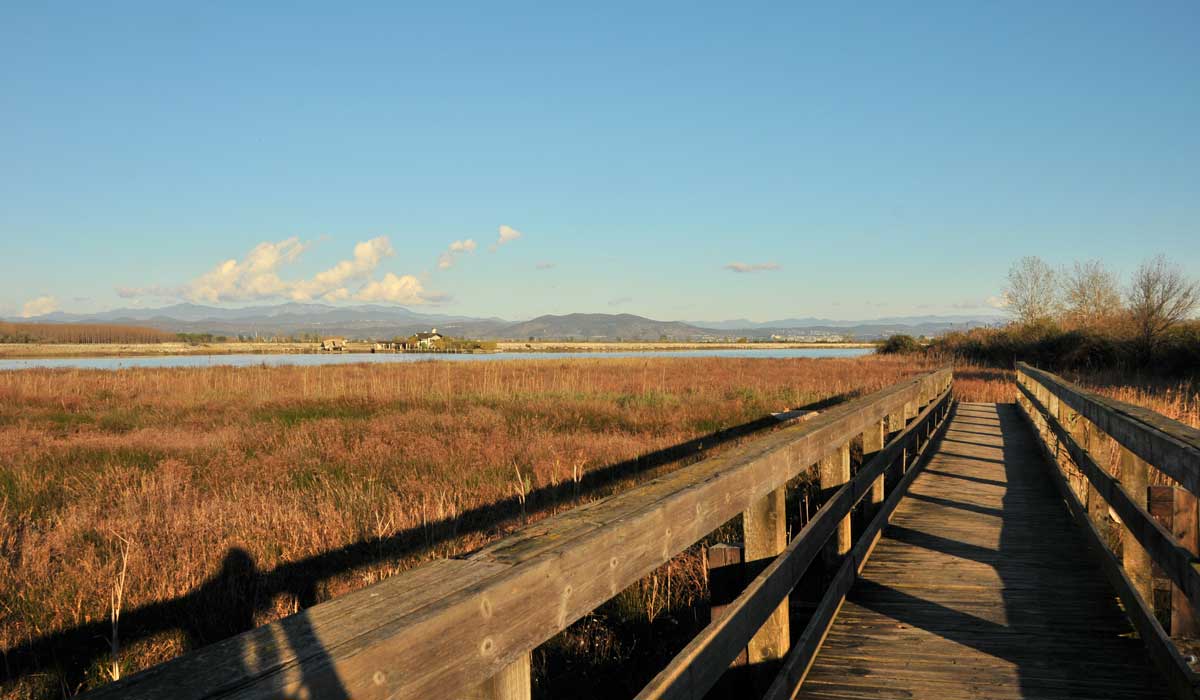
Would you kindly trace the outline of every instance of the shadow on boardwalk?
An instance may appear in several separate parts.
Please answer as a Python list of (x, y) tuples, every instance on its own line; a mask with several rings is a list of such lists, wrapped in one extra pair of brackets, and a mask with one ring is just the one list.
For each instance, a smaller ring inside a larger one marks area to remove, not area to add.
[(1139, 698), (1162, 697), (1163, 686), (1139, 640), (1130, 637), (1131, 628), (1053, 484), (1030, 431), (1013, 404), (960, 404), (942, 448), (920, 475), (853, 590), (800, 696), (814, 700), (860, 693), (889, 698), (1037, 697)]
[[(217, 573), (186, 595), (122, 612), (119, 625), (122, 647), (165, 633), (182, 631), (188, 651), (225, 640), (254, 627), (256, 616), (270, 609), (279, 596), (290, 596), (302, 611), (288, 618), (285, 627), (290, 647), (299, 648), (298, 639), (313, 639), (305, 610), (319, 602), (317, 592), (321, 583), (365, 566), (417, 555), (465, 535), (492, 532), (522, 517), (521, 503), (512, 498), (467, 510), (456, 517), (401, 531), (387, 538), (364, 540), (262, 571), (244, 549), (228, 550)], [(770, 415), (628, 460), (586, 472), (579, 482), (542, 487), (527, 494), (525, 507), (537, 513), (601, 495), (622, 479), (642, 476), (664, 467), (678, 467), (698, 460), (717, 447), (781, 424)], [(57, 675), (57, 686), (67, 693), (84, 686), (89, 670), (108, 658), (108, 620), (82, 625), (43, 636), (4, 651), (0, 661), (4, 686), (32, 675)], [(254, 659), (255, 668), (267, 668), (287, 651), (276, 642), (243, 651), (243, 658)], [(859, 395), (850, 392), (804, 406), (797, 410), (821, 410)], [(346, 697), (345, 692), (322, 686), (321, 697)], [(313, 667), (329, 665), (320, 657), (304, 660)]]

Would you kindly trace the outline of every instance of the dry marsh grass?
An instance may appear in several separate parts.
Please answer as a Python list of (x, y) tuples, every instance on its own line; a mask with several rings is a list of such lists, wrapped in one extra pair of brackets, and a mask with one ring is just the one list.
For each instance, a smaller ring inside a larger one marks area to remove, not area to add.
[[(471, 550), (523, 523), (626, 486), (642, 473), (638, 457), (786, 409), (884, 388), (926, 367), (910, 359), (871, 357), (858, 359), (605, 359), (305, 367), (0, 371), (0, 647), (8, 651), (6, 695), (51, 697), (104, 683), (114, 670), (107, 640), (114, 583), (125, 565), (118, 666), (123, 675), (396, 573), (428, 559)], [(638, 644), (618, 628), (640, 625), (634, 640), (676, 639), (705, 587), (698, 557), (684, 555), (578, 624), (537, 658), (541, 688), (571, 689), (569, 680), (627, 659)], [(674, 643), (650, 644), (669, 656)]]

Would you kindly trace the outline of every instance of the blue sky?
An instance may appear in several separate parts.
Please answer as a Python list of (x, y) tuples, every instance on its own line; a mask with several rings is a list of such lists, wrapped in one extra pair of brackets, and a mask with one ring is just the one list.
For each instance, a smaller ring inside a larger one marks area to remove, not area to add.
[[(1012, 260), (1032, 253), (1058, 265), (1096, 256), (1126, 274), (1142, 259), (1163, 251), (1195, 276), (1200, 270), (1200, 5), (1192, 0), (1147, 3), (1074, 2), (652, 3), (529, 4), (359, 3), (10, 3), (0, 9), (0, 316), (50, 308), (81, 311), (188, 300), (234, 305), (302, 299), (399, 303), (415, 308), (511, 318), (572, 311), (621, 312), (685, 319), (875, 316), (987, 312)], [(448, 268), (438, 263), (457, 240)]]

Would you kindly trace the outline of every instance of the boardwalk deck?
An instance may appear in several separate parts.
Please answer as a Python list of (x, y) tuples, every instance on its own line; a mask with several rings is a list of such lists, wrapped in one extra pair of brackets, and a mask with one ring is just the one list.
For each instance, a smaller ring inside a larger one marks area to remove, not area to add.
[(898, 509), (837, 618), (798, 696), (811, 700), (878, 698), (1161, 698), (1166, 689), (1138, 639), (1055, 490), (1029, 430), (1012, 404), (961, 404), (939, 448)]

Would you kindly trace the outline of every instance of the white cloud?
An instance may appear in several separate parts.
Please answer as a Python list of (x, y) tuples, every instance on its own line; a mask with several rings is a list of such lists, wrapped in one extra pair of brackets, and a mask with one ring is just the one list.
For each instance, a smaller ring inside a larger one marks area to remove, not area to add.
[(317, 297), (326, 297), (331, 294), (336, 294), (345, 282), (366, 277), (375, 270), (384, 258), (392, 256), (394, 252), (387, 237), (382, 236), (355, 244), (353, 259), (340, 261), (333, 267), (319, 273), (310, 280), (304, 280), (293, 284), (289, 294), (290, 298), (297, 301), (307, 301)]
[[(189, 283), (177, 288), (159, 287), (116, 287), (117, 294), (124, 298), (155, 296), (180, 298), (195, 302), (213, 303), (285, 298), (297, 301), (320, 299), (331, 302), (354, 299), (416, 304), (441, 300), (441, 295), (426, 293), (415, 276), (388, 274), (380, 281), (371, 277), (383, 260), (395, 254), (388, 237), (381, 236), (355, 244), (352, 258), (344, 260), (308, 279), (286, 280), (279, 275), (283, 267), (296, 261), (311, 244), (293, 237), (276, 242), (264, 242), (257, 245), (242, 259), (228, 259)], [(451, 250), (472, 251), (476, 245), (472, 240), (452, 243)], [(365, 281), (356, 292), (352, 292), (350, 282)]]
[(448, 269), (454, 266), (456, 255), (474, 252), (477, 248), (477, 243), (472, 239), (458, 240), (451, 243), (447, 251), (443, 252), (439, 257), (439, 261), (438, 265), (439, 269)]
[(1000, 295), (990, 296), (985, 300), (985, 305), (998, 309), (1003, 309), (1009, 306), (1010, 301), (1005, 293)]
[(733, 262), (724, 266), (725, 269), (738, 273), (753, 273), (767, 271), (772, 271), (781, 269), (780, 265), (774, 262), (750, 264), (739, 262)]
[(363, 301), (388, 302), (402, 304), (423, 304), (438, 300), (436, 296), (427, 294), (420, 280), (412, 275), (396, 275), (392, 273), (387, 273), (382, 280), (369, 282), (352, 297), (357, 300)]
[(224, 261), (183, 288), (182, 295), (190, 300), (200, 302), (242, 301), (266, 298), (284, 295), (290, 286), (279, 277), (277, 271), (281, 265), (294, 262), (309, 245), (292, 237), (276, 243), (264, 242), (254, 247), (243, 260), (231, 259)]
[(44, 315), (58, 310), (58, 301), (54, 296), (44, 295), (30, 300), (24, 303), (21, 315), (24, 318), (29, 318)]
[(488, 249), (494, 253), (500, 246), (523, 237), (522, 232), (506, 225), (500, 225), (498, 229), (499, 235), (497, 241)]

